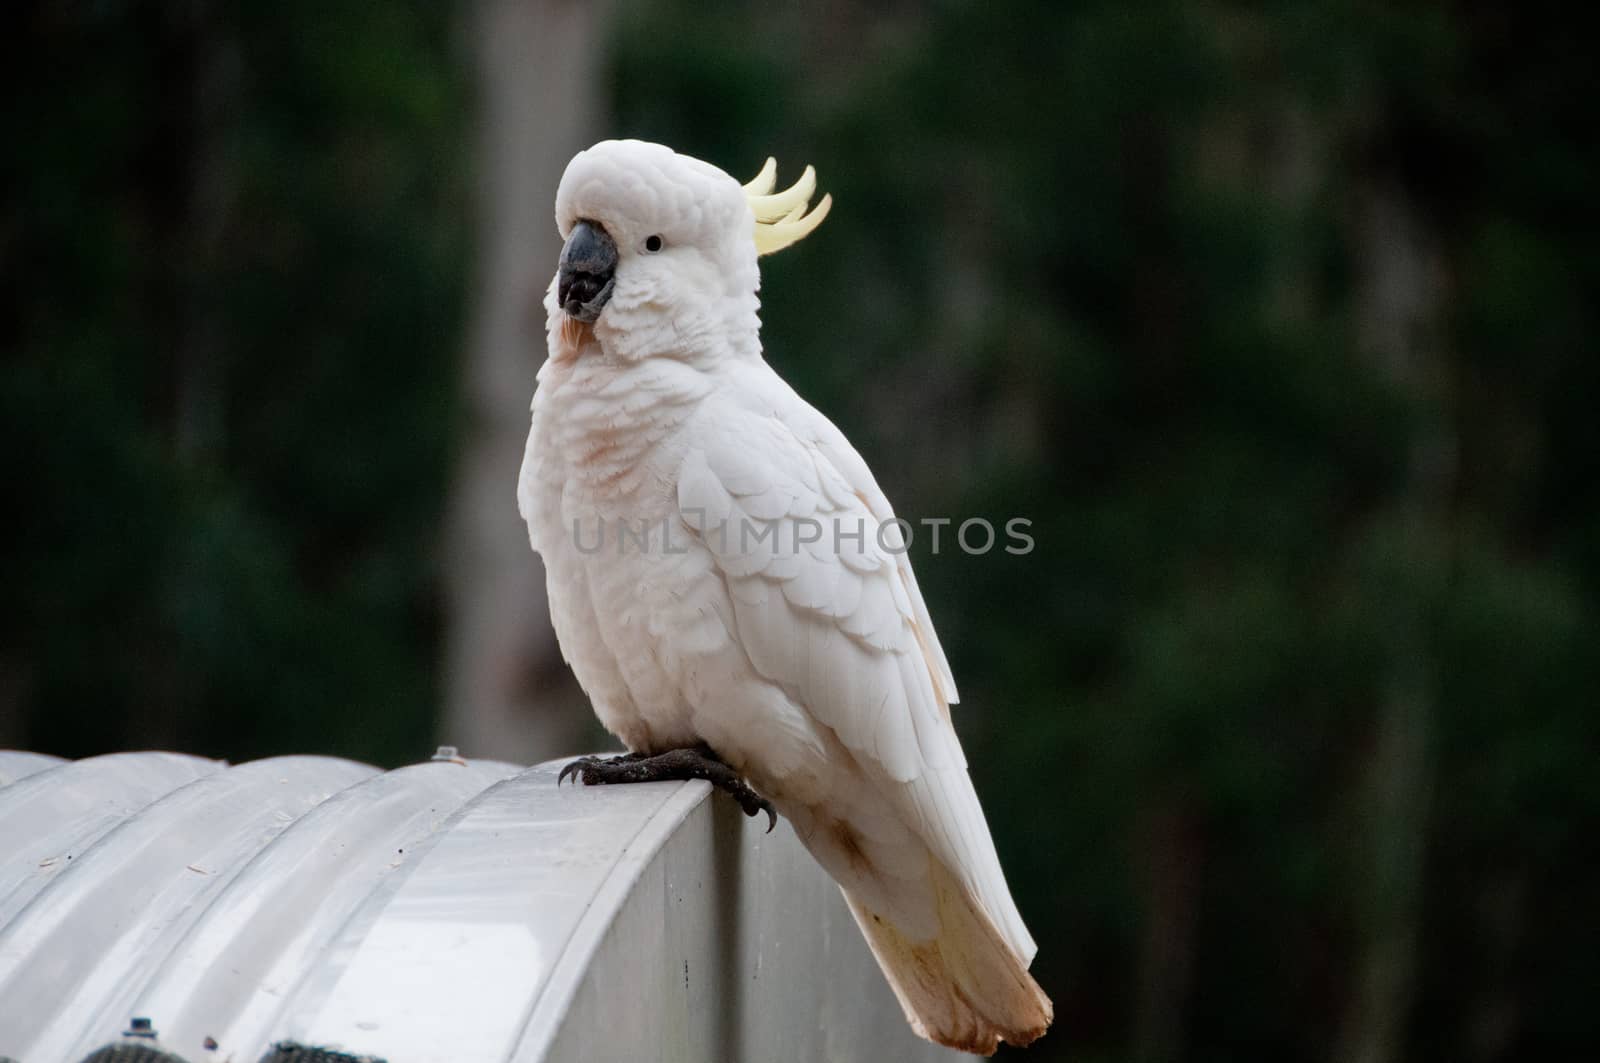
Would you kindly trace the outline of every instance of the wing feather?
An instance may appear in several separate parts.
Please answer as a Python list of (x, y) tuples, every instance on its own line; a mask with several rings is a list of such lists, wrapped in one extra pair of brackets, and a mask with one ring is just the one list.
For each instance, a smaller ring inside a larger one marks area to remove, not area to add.
[(909, 565), (891, 530), (880, 541), (877, 528), (894, 514), (854, 451), (821, 415), (804, 407), (830, 431), (797, 432), (789, 421), (810, 419), (722, 405), (707, 411), (694, 445), (686, 453), (678, 482), (685, 523), (705, 544), (727, 583), (738, 639), (754, 669), (835, 734), (939, 859), (965, 881), (1021, 956), (1032, 957), (1032, 943), (1009, 896), (948, 712), (956, 690)]
[(934, 630), (931, 618), (917, 582), (891, 505), (865, 461), (834, 424), (802, 398), (783, 379), (764, 365), (752, 367), (741, 380), (745, 393), (753, 397), (756, 409), (784, 422), (798, 438), (807, 442), (814, 450), (825, 496), (836, 506), (845, 506), (844, 491), (854, 495), (872, 519), (874, 531), (881, 526), (890, 562), (900, 571), (900, 588), (910, 604), (911, 623), (942, 703), (950, 706), (959, 702), (959, 695), (948, 661)]

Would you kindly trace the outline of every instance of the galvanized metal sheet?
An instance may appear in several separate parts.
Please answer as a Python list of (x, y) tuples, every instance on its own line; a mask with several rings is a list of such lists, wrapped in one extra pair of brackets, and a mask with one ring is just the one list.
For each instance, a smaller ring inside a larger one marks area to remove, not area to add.
[(785, 821), (766, 834), (764, 818), (748, 819), (730, 802), (714, 795), (696, 803), (662, 846), (647, 855), (629, 850), (626, 888), (613, 891), (622, 901), (609, 911), (599, 900), (566, 948), (557, 976), (536, 1005), (514, 1060), (524, 1063), (581, 1059), (804, 1060), (810, 1063), (959, 1060), (971, 1057), (922, 1041), (913, 1034), (836, 887), (809, 857)]
[(37, 772), (66, 763), (62, 758), (30, 752), (11, 750), (0, 750), (0, 788)]
[(416, 863), (457, 810), (492, 784), (522, 769), (493, 762), (436, 762), (417, 765), (371, 777), (334, 795), (267, 844), (212, 902), (153, 978), (137, 995), (131, 1012), (157, 1020), (163, 1046), (192, 1058), (257, 1060), (282, 1036), (280, 1013), (309, 972), (342, 959), (330, 950), (335, 937), (353, 913), (375, 890)]
[[(328, 952), (330, 963), (305, 981), (285, 1014), (283, 1035), (303, 1043), (342, 1045), (353, 1051), (417, 1063), (506, 1059), (517, 1044), (530, 1011), (555, 973), (574, 930), (593, 906), (604, 906), (605, 890), (626, 892), (629, 876), (612, 877), (625, 853), (650, 851), (704, 794), (705, 784), (655, 784), (620, 787), (556, 787), (557, 765), (549, 763), (497, 784), (469, 803), (403, 875), (397, 875), (356, 913)], [(644, 839), (639, 836), (659, 815), (661, 826)]]
[(120, 753), (56, 765), (0, 789), (0, 928), (10, 924), (24, 905), (69, 867), (101, 836), (171, 791), (221, 769), (221, 762), (171, 753)]
[(784, 823), (770, 836), (701, 782), (605, 787), (556, 786), (557, 762), (530, 769), (449, 758), (388, 772), (330, 758), (292, 757), (234, 766), (162, 754), (129, 754), (49, 767), (0, 791), (1, 888), (24, 898), (0, 919), (0, 1054), (28, 1063), (73, 1061), (118, 1038), (134, 1015), (148, 1017), (160, 1038), (138, 1042), (185, 1057), (251, 1063), (282, 1039), (410, 1063), (630, 1058), (859, 1060), (955, 1058), (913, 1037), (833, 885), (807, 856)]
[(77, 1060), (127, 1026), (130, 991), (143, 983), (179, 941), (207, 901), (238, 873), (255, 853), (293, 821), (331, 794), (375, 773), (376, 769), (347, 761), (318, 757), (289, 757), (252, 763), (204, 775), (138, 811), (80, 853), (67, 869), (58, 872), (0, 932), (0, 998), (7, 1010), (0, 1032), (0, 1053), (28, 1062)]

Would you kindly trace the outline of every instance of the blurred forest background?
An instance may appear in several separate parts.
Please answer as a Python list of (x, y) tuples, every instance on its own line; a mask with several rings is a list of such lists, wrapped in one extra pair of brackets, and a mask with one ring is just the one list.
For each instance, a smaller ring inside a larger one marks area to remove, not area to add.
[(17, 6), (5, 42), (0, 415), (13, 470), (0, 617), (0, 743), (70, 756), (161, 746), (233, 758), (320, 751), (399, 765), (451, 740), (473, 756), (538, 759), (601, 743), (553, 645), (513, 491), (543, 334), (538, 298), (554, 267), (553, 186), (573, 151), (610, 135), (656, 138), (748, 178), (771, 152), (788, 175), (812, 161), (836, 208), (817, 236), (763, 265), (768, 357), (860, 446), (904, 516), (1031, 517), (1038, 548), (1026, 557), (920, 553), (918, 571), (965, 695), (956, 717), (1059, 1018), (1028, 1059), (1458, 1061), (1580, 1058), (1594, 1052), (1600, 965), (1600, 417), (1593, 38), (1564, 5), (1283, 0), (1275, 3), (573, 3), (568, 0), (284, 0), (270, 5), (61, 0)]

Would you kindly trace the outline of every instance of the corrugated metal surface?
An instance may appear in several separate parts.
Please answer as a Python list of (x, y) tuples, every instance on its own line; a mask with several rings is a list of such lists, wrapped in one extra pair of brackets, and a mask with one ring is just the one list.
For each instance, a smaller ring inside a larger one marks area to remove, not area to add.
[(46, 755), (20, 751), (0, 750), (0, 788), (28, 776), (65, 762), (60, 758)]
[(254, 1063), (284, 1039), (407, 1063), (563, 1059), (931, 1059), (951, 1056), (912, 1037), (834, 888), (801, 850), (784, 823), (769, 836), (701, 782), (557, 789), (554, 764), (525, 769), (500, 763), (441, 759), (388, 772), (328, 757), (284, 757), (236, 766), (168, 753), (122, 754), (69, 763), (0, 751), (0, 1055), (26, 1063), (71, 1063), (120, 1038), (134, 1016), (148, 1017), (160, 1040), (149, 1044), (187, 1059)]

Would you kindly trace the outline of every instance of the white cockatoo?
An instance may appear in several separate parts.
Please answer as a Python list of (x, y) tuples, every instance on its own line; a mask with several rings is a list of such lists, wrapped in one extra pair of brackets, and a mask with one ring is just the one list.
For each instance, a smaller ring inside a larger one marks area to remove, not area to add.
[(958, 695), (888, 503), (864, 460), (831, 422), (794, 392), (763, 359), (759, 335), (758, 258), (808, 236), (828, 212), (829, 196), (806, 213), (816, 182), (810, 167), (794, 187), (774, 194), (774, 161), (746, 186), (708, 163), (640, 141), (605, 141), (577, 155), (566, 168), (556, 197), (556, 221), (566, 246), (547, 294), (548, 359), (540, 370), (518, 493), (519, 507), (546, 567), (550, 608), (560, 646), (604, 726), (633, 752), (614, 759), (586, 758), (569, 767), (587, 783), (698, 776), (735, 792), (749, 814), (775, 805), (813, 856), (836, 881), (917, 1034), (946, 1045), (987, 1055), (1003, 1041), (1027, 1045), (1049, 1027), (1053, 1005), (1027, 971), (1036, 949), (1009, 892), (950, 717)]

